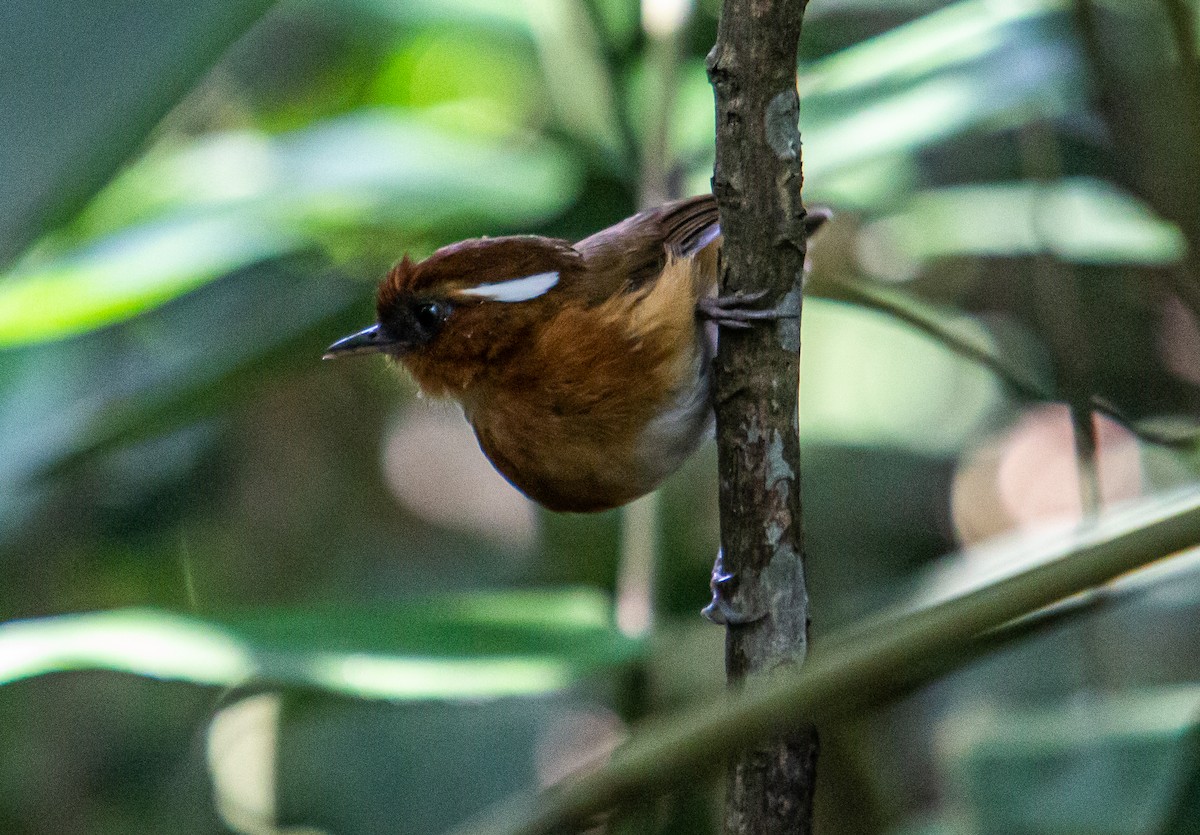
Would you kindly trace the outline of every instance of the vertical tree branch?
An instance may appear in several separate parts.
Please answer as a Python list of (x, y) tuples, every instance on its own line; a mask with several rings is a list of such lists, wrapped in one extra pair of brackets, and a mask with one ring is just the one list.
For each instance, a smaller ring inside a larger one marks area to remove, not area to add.
[[(730, 579), (719, 588), (738, 620), (727, 628), (727, 675), (733, 684), (783, 665), (802, 663), (807, 649), (808, 607), (804, 573), (799, 472), (798, 391), (802, 275), (806, 249), (796, 75), (798, 44), (806, 0), (724, 0), (717, 41), (706, 62), (716, 98), (716, 163), (713, 181), (724, 238), (720, 285), (723, 296), (764, 292), (763, 303), (788, 314), (769, 326), (722, 333), (716, 363), (716, 404), (723, 572)], [(811, 726), (745, 754), (731, 766), (725, 823), (726, 833), (810, 833), (817, 739)]]

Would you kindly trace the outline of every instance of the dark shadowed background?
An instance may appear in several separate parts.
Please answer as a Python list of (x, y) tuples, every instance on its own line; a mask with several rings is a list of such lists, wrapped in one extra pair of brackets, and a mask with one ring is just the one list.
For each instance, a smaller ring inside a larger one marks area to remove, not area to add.
[[(722, 632), (699, 618), (717, 545), (714, 450), (708, 445), (650, 501), (598, 516), (553, 516), (535, 508), (489, 468), (455, 406), (424, 400), (381, 360), (320, 362), (326, 344), (372, 321), (373, 285), (392, 262), (468, 236), (525, 232), (577, 239), (654, 201), (706, 190), (713, 166), (713, 108), (703, 60), (716, 35), (716, 0), (289, 0), (30, 2), (0, 7), (0, 570), (0, 831), (19, 833), (433, 833), (605, 756), (638, 718), (684, 705), (723, 687)], [(801, 409), (805, 515), (816, 636), (903, 600), (943, 593), (1014, 566), (1012, 550), (979, 547), (1196, 482), (1200, 374), (1200, 94), (1194, 5), (1183, 0), (813, 0), (806, 17), (799, 77), (807, 202), (832, 205), (838, 216), (815, 243), (805, 311)], [(1193, 833), (1200, 808), (1200, 572), (1187, 560), (1142, 592), (964, 670), (887, 710), (824, 730), (817, 818), (825, 834)], [(712, 833), (721, 787), (701, 785), (634, 815), (627, 832)], [(1096, 414), (1094, 468), (1075, 435)]]

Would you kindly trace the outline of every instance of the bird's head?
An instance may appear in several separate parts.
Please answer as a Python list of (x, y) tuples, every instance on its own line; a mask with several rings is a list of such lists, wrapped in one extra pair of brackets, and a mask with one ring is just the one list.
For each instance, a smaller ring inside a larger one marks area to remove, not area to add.
[(572, 277), (582, 269), (581, 256), (567, 242), (536, 236), (470, 239), (440, 249), (424, 261), (413, 263), (407, 255), (389, 271), (379, 286), (376, 299), (377, 323), (330, 345), (325, 355), (326, 359), (366, 353), (384, 353), (406, 365), (426, 393), (461, 395), (488, 367), (495, 368), (559, 304)]

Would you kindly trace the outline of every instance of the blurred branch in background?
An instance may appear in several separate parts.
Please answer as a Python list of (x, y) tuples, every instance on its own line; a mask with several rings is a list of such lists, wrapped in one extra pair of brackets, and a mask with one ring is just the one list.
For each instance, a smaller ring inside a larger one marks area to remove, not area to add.
[[(648, 208), (682, 196), (670, 181), (675, 164), (669, 142), (676, 102), (683, 33), (689, 21), (692, 0), (641, 0), (641, 25), (648, 42), (645, 72), (652, 92), (646, 111), (649, 123), (641, 132), (643, 139), (635, 155), (640, 167), (638, 208)], [(657, 491), (622, 509), (621, 560), (617, 571), (616, 612), (618, 625), (629, 635), (648, 633), (653, 623), (657, 568), (661, 553), (659, 530), (661, 523), (661, 503)]]
[[(1057, 385), (1068, 405), (1072, 428), (1081, 513), (1084, 521), (1095, 518), (1101, 511), (1101, 494), (1097, 433), (1091, 399), (1096, 377), (1094, 366), (1097, 354), (1081, 309), (1077, 275), (1075, 268), (1057, 260), (1043, 243), (1034, 261), (1032, 305), (1035, 317), (1051, 348)], [(1044, 241), (1048, 225), (1043, 191), (1064, 178), (1061, 153), (1052, 130), (1045, 122), (1034, 119), (1021, 128), (1018, 135), (1019, 154), (1024, 175), (1035, 185), (1035, 199), (1031, 206), (1031, 224), (1039, 241)]]

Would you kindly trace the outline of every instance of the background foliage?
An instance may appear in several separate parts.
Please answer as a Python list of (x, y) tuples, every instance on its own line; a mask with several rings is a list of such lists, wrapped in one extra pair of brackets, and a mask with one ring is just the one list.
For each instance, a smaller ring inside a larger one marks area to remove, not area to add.
[[(304, 0), (183, 3), (72, 0), (1, 8), (0, 128), (0, 559), (0, 828), (14, 832), (435, 832), (605, 754), (634, 722), (721, 689), (721, 633), (698, 618), (717, 541), (712, 449), (701, 452), (650, 506), (628, 516), (558, 517), (537, 512), (490, 470), (454, 409), (424, 401), (379, 362), (319, 364), (326, 343), (370, 321), (372, 284), (394, 259), (471, 235), (528, 232), (577, 238), (632, 212), (641, 201), (706, 190), (712, 163), (712, 104), (702, 59), (715, 37), (716, 2), (683, 11), (649, 0)], [(808, 10), (799, 76), (808, 201), (834, 205), (839, 217), (816, 243), (805, 318), (802, 399), (806, 525), (817, 637), (898, 601), (928, 599), (1012, 567), (1021, 549), (993, 542), (1196, 482), (1195, 416), (1200, 405), (1200, 172), (1200, 90), (1193, 6), (1183, 0), (816, 0)], [(1187, 562), (1134, 595), (964, 669), (885, 710), (823, 729), (819, 824), (828, 833), (1184, 833), (1196, 825), (1199, 577)], [(702, 785), (616, 823), (632, 832), (710, 832), (719, 788)], [(654, 628), (642, 632), (611, 613), (648, 592)], [(656, 581), (646, 584), (635, 543), (656, 542)]]

